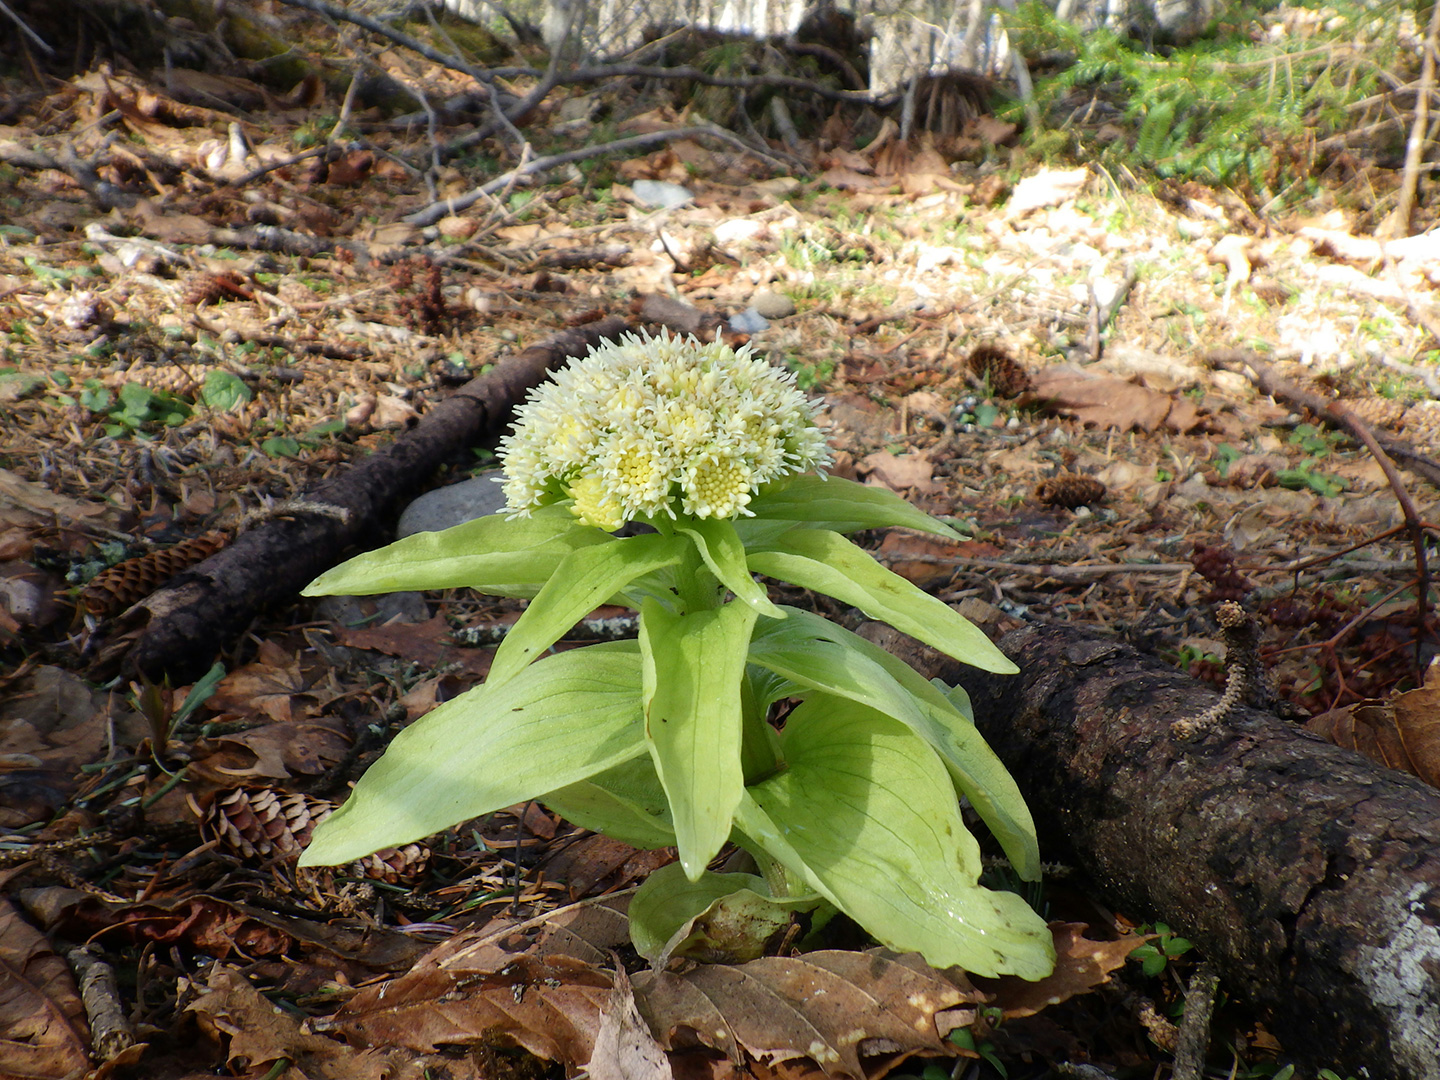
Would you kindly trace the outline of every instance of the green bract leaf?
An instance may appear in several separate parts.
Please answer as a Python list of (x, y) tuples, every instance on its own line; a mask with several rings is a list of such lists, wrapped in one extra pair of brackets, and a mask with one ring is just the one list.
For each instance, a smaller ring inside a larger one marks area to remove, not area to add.
[(793, 912), (812, 909), (823, 901), (819, 894), (773, 899), (762, 877), (739, 873), (704, 873), (692, 883), (677, 863), (654, 870), (635, 894), (628, 909), (631, 937), (636, 950), (657, 968), (662, 968), (672, 956), (694, 956), (709, 962), (743, 963), (763, 955), (767, 940), (789, 924)]
[(784, 613), (768, 599), (765, 588), (754, 580), (747, 565), (745, 548), (731, 519), (686, 519), (676, 525), (676, 531), (692, 538), (706, 566), (725, 587), (760, 614), (772, 618), (784, 618)]
[(1033, 981), (1050, 973), (1054, 963), (1053, 939), (1042, 919), (1017, 895), (979, 887), (979, 847), (964, 827), (944, 765), (932, 749), (905, 726), (863, 705), (824, 696), (805, 702), (789, 715), (782, 737), (787, 770), (746, 790), (751, 799), (738, 810), (737, 823), (746, 836), (816, 885), (819, 891), (891, 949), (920, 952), (931, 965), (941, 968), (956, 964), (979, 975), (1014, 974)]
[(674, 847), (676, 840), (664, 791), (655, 772), (653, 761), (647, 754), (638, 756), (584, 780), (545, 794), (540, 801), (575, 824), (640, 848)]
[(690, 878), (696, 880), (729, 837), (732, 814), (743, 793), (741, 684), (746, 662), (746, 648), (757, 615), (753, 609), (741, 602), (677, 616), (655, 600), (647, 600), (641, 610), (640, 631), (647, 740), (671, 809), (681, 862)]
[(1037, 880), (1040, 874), (1038, 846), (1032, 818), (1012, 777), (969, 720), (956, 710), (942, 692), (889, 652), (813, 614), (786, 607), (789, 617), (785, 622), (768, 621), (757, 627), (750, 648), (750, 661), (795, 683), (864, 704), (905, 724), (937, 750), (949, 768), (956, 787), (965, 795), (988, 825), (1023, 880)]
[(828, 529), (844, 533), (890, 526), (901, 526), (954, 539), (962, 538), (953, 529), (918, 509), (890, 490), (861, 484), (840, 477), (806, 474), (775, 482), (750, 501), (747, 509), (756, 516), (736, 521), (741, 537), (751, 544), (758, 529), (768, 532), (772, 521), (788, 521), (814, 528)]
[(597, 529), (579, 526), (564, 507), (537, 509), (530, 518), (509, 519), (501, 513), (480, 518), (437, 532), (417, 533), (388, 546), (358, 556), (322, 574), (304, 590), (304, 595), (360, 595), (397, 591), (469, 587), (491, 595), (533, 597), (569, 553), (582, 548), (618, 542), (615, 538)]
[(773, 541), (773, 549), (749, 555), (750, 570), (805, 588), (820, 592), (858, 608), (872, 618), (881, 620), (967, 664), (1001, 674), (1017, 674), (1018, 668), (978, 628), (945, 604), (876, 562), (869, 554), (832, 531), (795, 528)]
[(401, 732), (383, 755), (363, 776), (346, 802), (317, 829), (300, 865), (329, 865), (347, 862), (381, 848), (411, 842), (467, 819), (537, 797), (550, 790), (585, 779), (645, 752), (639, 655), (633, 642), (593, 646), (550, 656), (530, 666), (502, 687), (483, 685), (445, 703)]
[(688, 544), (680, 537), (647, 534), (572, 551), (556, 566), (551, 577), (505, 637), (494, 658), (486, 684), (503, 683), (543, 653), (584, 616), (624, 589), (634, 579), (680, 562)]

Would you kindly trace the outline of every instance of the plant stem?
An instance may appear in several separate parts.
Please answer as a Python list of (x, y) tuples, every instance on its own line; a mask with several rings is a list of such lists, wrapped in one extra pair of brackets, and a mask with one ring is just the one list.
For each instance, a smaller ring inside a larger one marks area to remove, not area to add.
[(756, 697), (748, 672), (741, 682), (742, 734), (741, 760), (744, 779), (747, 786), (760, 782), (777, 772), (783, 765), (779, 752), (778, 735), (766, 720), (765, 713)]
[(718, 581), (705, 564), (694, 542), (687, 546), (685, 558), (676, 570), (676, 581), (682, 610), (688, 613), (720, 607), (722, 595)]

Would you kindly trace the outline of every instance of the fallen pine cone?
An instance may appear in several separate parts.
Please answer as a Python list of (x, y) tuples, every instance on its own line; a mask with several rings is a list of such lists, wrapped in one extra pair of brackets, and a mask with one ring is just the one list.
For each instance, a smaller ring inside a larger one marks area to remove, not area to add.
[[(272, 789), (239, 789), (219, 794), (202, 816), (201, 833), (208, 839), (214, 839), (232, 853), (246, 859), (275, 856), (295, 858), (309, 842), (314, 829), (335, 810), (334, 803), (301, 793), (282, 794)], [(412, 843), (399, 848), (387, 848), (364, 857), (356, 863), (366, 877), (395, 885), (410, 885), (424, 874), (431, 852), (424, 845)]]
[(1105, 484), (1093, 478), (1074, 474), (1062, 474), (1045, 480), (1037, 485), (1035, 492), (1037, 498), (1044, 504), (1072, 509), (1098, 503), (1108, 494)]
[(228, 533), (213, 530), (166, 548), (123, 561), (99, 574), (88, 583), (80, 595), (81, 604), (88, 613), (99, 618), (105, 618), (123, 611), (143, 599), (176, 575), (216, 553), (228, 543)]
[(1014, 398), (1034, 387), (1028, 371), (1000, 346), (986, 343), (976, 346), (969, 354), (966, 362), (969, 369), (976, 377), (986, 380), (994, 393), (999, 397)]

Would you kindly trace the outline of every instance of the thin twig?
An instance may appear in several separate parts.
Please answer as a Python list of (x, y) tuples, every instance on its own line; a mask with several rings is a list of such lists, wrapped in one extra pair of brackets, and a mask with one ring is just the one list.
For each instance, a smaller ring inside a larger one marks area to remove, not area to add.
[(923, 553), (905, 554), (897, 553), (890, 556), (880, 556), (881, 560), (893, 563), (920, 563), (971, 569), (1000, 570), (1056, 579), (1064, 583), (1081, 584), (1115, 574), (1146, 573), (1175, 574), (1194, 570), (1192, 563), (1127, 563), (1077, 564), (1023, 563), (955, 556), (942, 556)]
[[(1237, 349), (1216, 349), (1203, 355), (1202, 360), (1210, 366), (1246, 375), (1261, 392), (1323, 418), (1327, 415), (1329, 399), (1302, 389), (1277, 374), (1265, 360), (1251, 350)], [(1404, 441), (1387, 436), (1376, 435), (1376, 440), (1390, 457), (1422, 476), (1435, 486), (1440, 487), (1440, 462), (1421, 453)]]
[(784, 167), (784, 163), (755, 149), (729, 131), (709, 126), (699, 126), (642, 134), (599, 145), (534, 159), (464, 194), (440, 200), (403, 218), (405, 222), (423, 227), (433, 224), (443, 218), (461, 212), (488, 195), (513, 183), (517, 177), (549, 170), (567, 164), (613, 153), (624, 153), (676, 139), (709, 136), (731, 143), (760, 158), (775, 167)]
[(17, 15), (4, 1), (0, 0), (0, 13), (8, 18), (17, 25), (21, 32), (48, 55), (55, 55), (55, 50)]

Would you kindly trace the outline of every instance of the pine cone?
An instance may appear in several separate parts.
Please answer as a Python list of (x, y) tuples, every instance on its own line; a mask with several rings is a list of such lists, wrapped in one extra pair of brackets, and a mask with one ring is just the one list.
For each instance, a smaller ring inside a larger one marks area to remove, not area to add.
[[(276, 856), (295, 857), (308, 844), (314, 829), (334, 811), (334, 804), (302, 793), (282, 794), (272, 789), (236, 789), (218, 796), (204, 815), (201, 825), (202, 835), (218, 840), (224, 848), (244, 858)], [(358, 860), (355, 864), (366, 877), (392, 884), (409, 885), (423, 875), (431, 853), (425, 845), (412, 843), (399, 848), (386, 848)]]
[(191, 307), (206, 303), (212, 303), (226, 297), (234, 298), (253, 299), (253, 295), (240, 275), (234, 272), (227, 271), (218, 273), (204, 272), (191, 277), (187, 283), (181, 299), (184, 305)]
[(1010, 356), (1008, 352), (1000, 346), (986, 343), (975, 347), (967, 357), (967, 367), (977, 377), (987, 380), (994, 393), (998, 396), (1008, 398), (1016, 397), (1034, 387), (1027, 370)]
[(123, 561), (97, 575), (82, 591), (80, 599), (86, 611), (95, 617), (106, 618), (126, 609), (143, 599), (176, 575), (221, 550), (229, 540), (228, 533), (213, 530), (167, 548)]
[[(332, 811), (331, 804), (299, 794), (282, 795), (271, 789), (250, 790), (237, 788), (216, 798), (202, 820), (201, 834), (218, 840), (225, 848), (245, 858), (278, 854), (297, 854), (308, 841), (315, 825)], [(323, 807), (323, 813), (317, 813), (316, 803)]]
[(1407, 405), (1402, 401), (1375, 396), (1342, 401), (1343, 406), (1372, 429), (1398, 429), (1407, 413)]
[(138, 367), (124, 372), (122, 376), (113, 380), (107, 380), (113, 389), (127, 382), (136, 382), (153, 391), (167, 392), (177, 396), (193, 398), (201, 388), (201, 382), (187, 370), (177, 365), (165, 365), (153, 367)]
[(1043, 504), (1071, 509), (1098, 503), (1104, 499), (1107, 493), (1105, 484), (1093, 478), (1075, 474), (1066, 473), (1045, 480), (1038, 484), (1035, 491), (1036, 496)]

